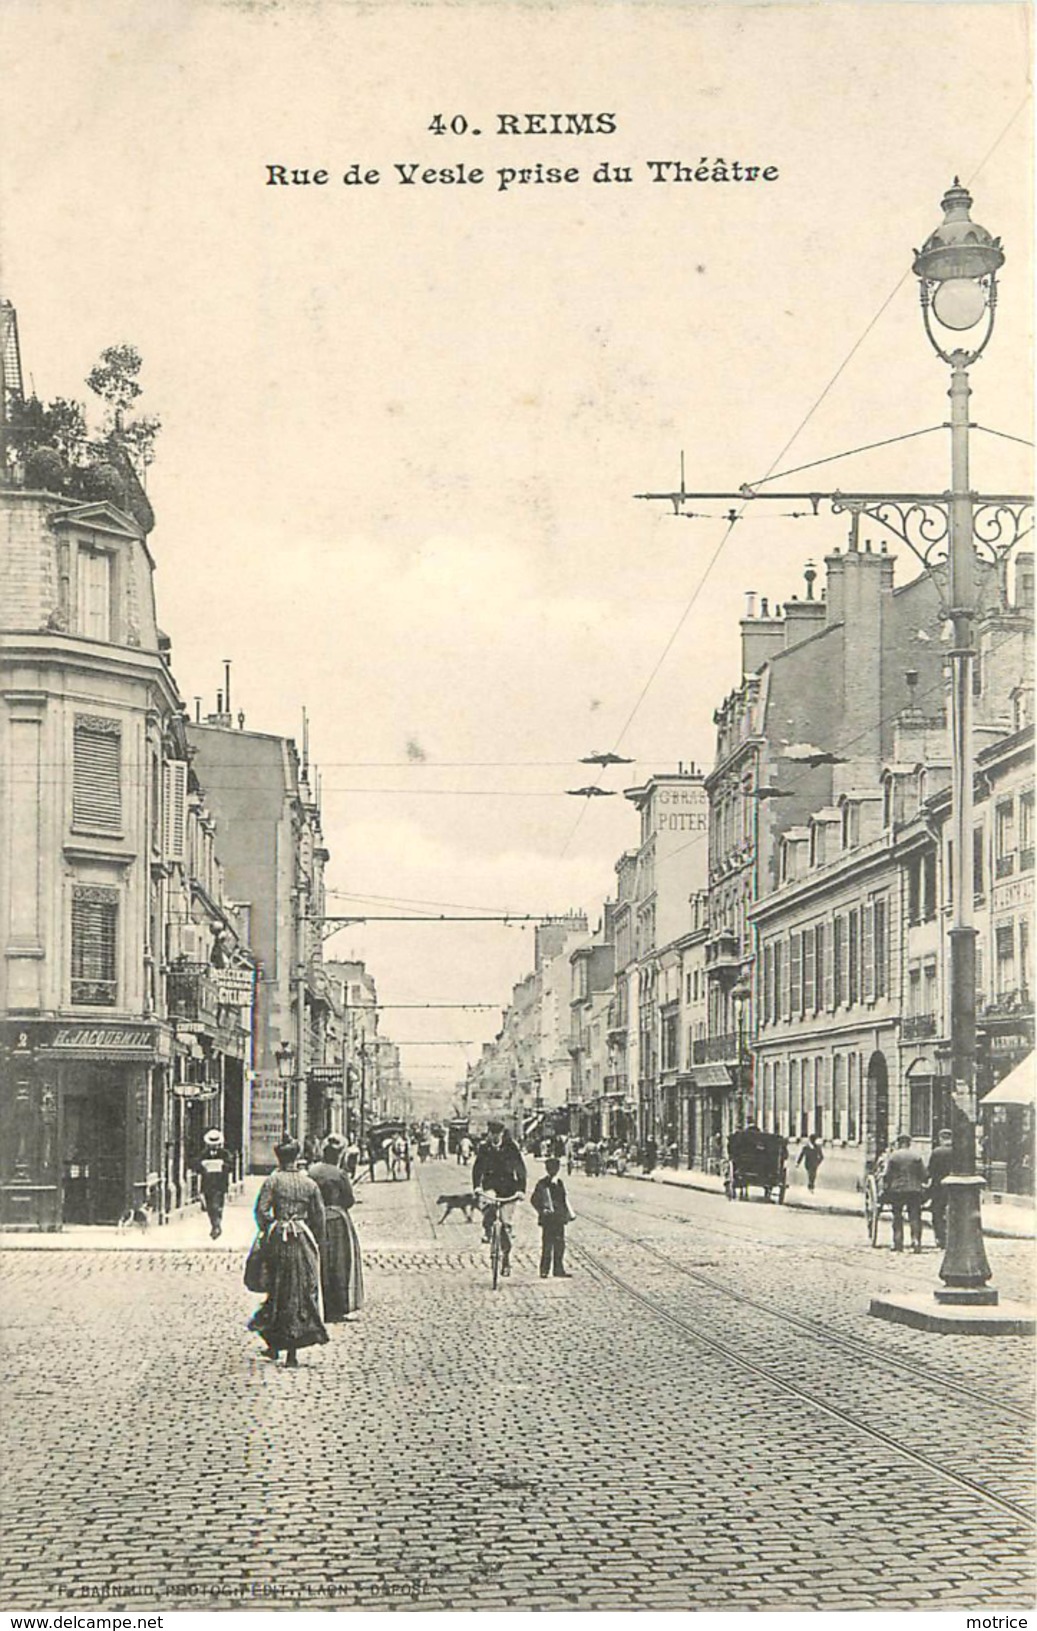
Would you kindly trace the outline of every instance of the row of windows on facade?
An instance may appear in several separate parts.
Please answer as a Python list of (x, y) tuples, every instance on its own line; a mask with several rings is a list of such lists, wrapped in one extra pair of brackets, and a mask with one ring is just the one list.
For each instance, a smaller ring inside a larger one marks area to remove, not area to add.
[(763, 944), (761, 1004), (762, 1026), (884, 998), (889, 992), (889, 909), (887, 896), (879, 895), (827, 922), (820, 922)]
[[(112, 835), (123, 830), (123, 747), (120, 721), (91, 715), (78, 715), (73, 726), (73, 826), (78, 830)], [(214, 833), (211, 824), (200, 817), (190, 821), (186, 762), (178, 760), (163, 761), (156, 752), (151, 759), (150, 827), (152, 852), (168, 862), (186, 863), (193, 878), (203, 884), (213, 898), (221, 895), (220, 868), (214, 852)]]
[(764, 1061), (760, 1071), (759, 1120), (764, 1129), (793, 1137), (803, 1137), (815, 1132), (829, 1140), (856, 1142), (862, 1134), (863, 1076), (862, 1054), (853, 1052), (828, 1059), (823, 1056), (796, 1058), (785, 1061)]

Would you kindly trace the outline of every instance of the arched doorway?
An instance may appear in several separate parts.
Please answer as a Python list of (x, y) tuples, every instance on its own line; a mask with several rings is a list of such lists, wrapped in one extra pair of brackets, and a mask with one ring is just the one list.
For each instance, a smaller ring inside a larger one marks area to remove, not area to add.
[(877, 1158), (878, 1154), (888, 1147), (890, 1134), (889, 1115), (889, 1087), (888, 1068), (883, 1054), (877, 1051), (872, 1054), (868, 1064), (866, 1083), (865, 1135), (865, 1156), (869, 1167)]

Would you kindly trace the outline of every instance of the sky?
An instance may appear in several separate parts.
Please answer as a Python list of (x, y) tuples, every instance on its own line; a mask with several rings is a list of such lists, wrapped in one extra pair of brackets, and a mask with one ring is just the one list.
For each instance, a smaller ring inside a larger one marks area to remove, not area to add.
[[(845, 542), (844, 518), (790, 519), (780, 503), (728, 525), (717, 502), (692, 522), (633, 495), (677, 487), (683, 451), (688, 489), (718, 491), (945, 422), (947, 375), (922, 333), (911, 253), (940, 221), (940, 197), (956, 173), (972, 187), (975, 217), (1005, 241), (996, 334), (973, 374), (973, 421), (1017, 437), (1031, 437), (1031, 14), (1014, 4), (709, 5), (379, 4), (108, 0), (7, 0), (0, 18), (0, 292), (18, 307), (24, 371), (40, 396), (87, 395), (81, 383), (104, 345), (130, 341), (144, 356), (142, 407), (164, 422), (150, 481), (158, 611), (186, 705), (213, 708), (225, 657), (249, 727), (299, 737), (304, 706), (321, 784), (333, 911), (586, 912), (595, 925), (620, 852), (637, 844), (637, 811), (621, 796), (584, 801), (566, 794), (594, 777), (579, 757), (614, 748), (635, 760), (602, 780), (617, 792), (680, 762), (711, 763), (713, 710), (739, 679), (738, 626), (747, 589), (780, 601), (803, 591), (803, 565)], [(340, 931), (328, 953), (367, 960), (384, 1003), (504, 1003), (533, 960), (531, 926), (370, 924)], [(402, 1041), (406, 1072), (420, 1087), (448, 1089), (499, 1024), (499, 1011), (386, 1011), (383, 1028)], [(949, 481), (947, 436), (938, 432), (791, 476), (785, 488), (943, 490)], [(981, 491), (1030, 491), (1030, 449), (975, 432), (971, 479)], [(655, 181), (649, 164), (717, 161), (777, 169), (770, 182)], [(574, 136), (523, 130), (530, 114), (609, 114), (615, 129)], [(268, 185), (268, 165), (329, 172), (327, 185)], [(594, 182), (600, 165), (629, 167), (633, 181)], [(537, 166), (580, 172), (577, 181), (536, 180)], [(406, 175), (451, 169), (456, 180), (403, 183)], [(351, 165), (378, 183), (342, 184)]]

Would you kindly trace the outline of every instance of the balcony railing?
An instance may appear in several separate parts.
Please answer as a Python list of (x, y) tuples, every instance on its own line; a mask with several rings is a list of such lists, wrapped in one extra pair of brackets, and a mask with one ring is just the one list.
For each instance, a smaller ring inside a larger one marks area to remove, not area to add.
[(902, 1040), (908, 1042), (931, 1038), (937, 1035), (938, 1026), (937, 1017), (934, 1013), (927, 1013), (907, 1016), (902, 1021)]
[(723, 1035), (693, 1040), (692, 1047), (693, 1063), (698, 1064), (717, 1062), (737, 1062), (739, 1049), (737, 1033), (728, 1033)]
[(218, 1019), (218, 997), (216, 985), (209, 972), (209, 964), (181, 966), (170, 970), (167, 976), (167, 1006), (169, 1017), (178, 1020), (215, 1026)]
[(979, 1011), (984, 1018), (993, 1018), (1016, 1015), (1032, 1015), (1034, 1010), (1033, 993), (1029, 988), (1023, 987), (1001, 993), (995, 998), (978, 1004)]

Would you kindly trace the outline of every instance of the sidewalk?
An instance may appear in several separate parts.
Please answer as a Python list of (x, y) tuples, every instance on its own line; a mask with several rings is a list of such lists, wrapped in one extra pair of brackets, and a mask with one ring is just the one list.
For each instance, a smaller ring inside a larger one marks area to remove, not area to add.
[(255, 1234), (255, 1224), (252, 1209), (261, 1178), (249, 1176), (228, 1198), (224, 1213), (223, 1232), (218, 1240), (211, 1240), (208, 1216), (197, 1203), (181, 1209), (163, 1226), (153, 1220), (145, 1230), (133, 1225), (121, 1228), (114, 1225), (66, 1225), (61, 1231), (49, 1232), (18, 1231), (0, 1233), (0, 1250), (127, 1251), (201, 1251), (246, 1253)]
[[(983, 1233), (993, 1238), (1030, 1239), (1037, 1237), (1037, 1214), (1027, 1197), (985, 1196), (983, 1206)], [(863, 1195), (818, 1184), (814, 1192), (793, 1182), (786, 1192), (784, 1207), (827, 1215), (863, 1216)], [(625, 1176), (640, 1181), (720, 1195), (724, 1195), (724, 1183), (720, 1176), (693, 1170), (657, 1168), (650, 1175), (629, 1168)]]

